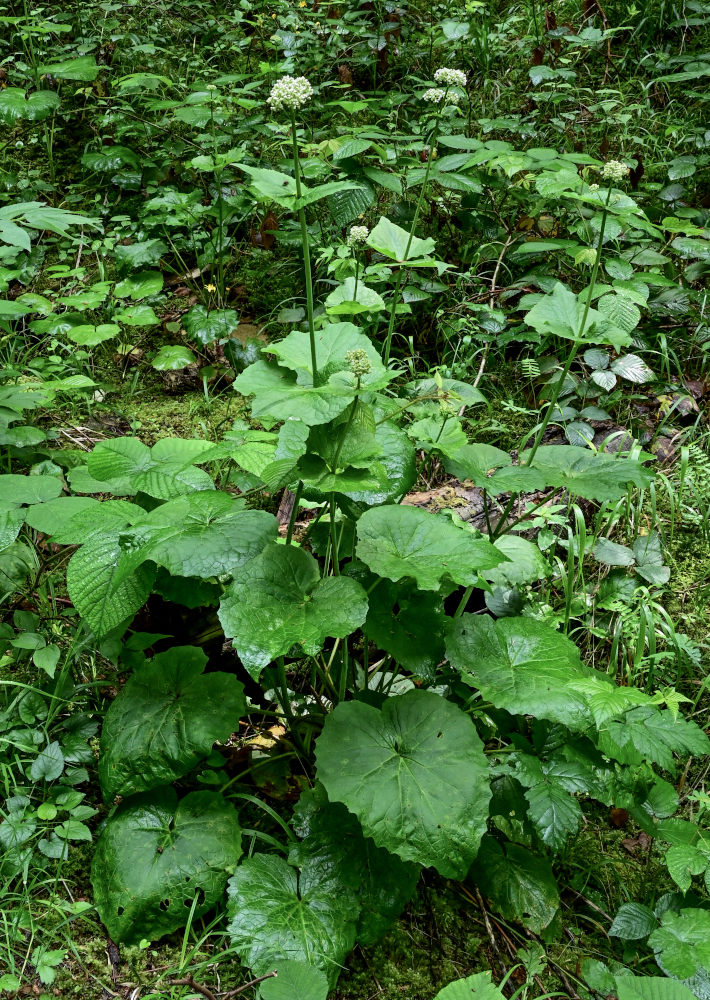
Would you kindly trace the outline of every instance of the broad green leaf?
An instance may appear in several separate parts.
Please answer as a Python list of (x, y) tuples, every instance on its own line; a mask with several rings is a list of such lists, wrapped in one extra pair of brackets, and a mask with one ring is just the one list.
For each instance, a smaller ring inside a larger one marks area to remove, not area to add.
[(57, 110), (60, 104), (60, 99), (54, 91), (48, 90), (39, 90), (26, 96), (24, 89), (13, 87), (8, 87), (0, 92), (0, 122), (11, 125), (20, 120), (38, 121), (44, 119)]
[(628, 332), (618, 327), (607, 317), (593, 308), (588, 309), (585, 318), (586, 302), (561, 283), (557, 282), (552, 291), (542, 296), (525, 317), (525, 322), (541, 334), (554, 335), (581, 343), (602, 344), (611, 344), (617, 351), (629, 344), (631, 339)]
[(115, 313), (113, 317), (116, 321), (126, 326), (135, 327), (150, 327), (160, 325), (160, 320), (151, 306), (145, 305), (136, 305), (127, 307)]
[(375, 414), (379, 421), (375, 430), (375, 438), (383, 454), (378, 464), (384, 467), (385, 475), (384, 484), (375, 489), (365, 490), (350, 490), (346, 493), (339, 493), (338, 499), (339, 505), (348, 515), (356, 519), (365, 509), (384, 504), (397, 503), (410, 490), (416, 479), (416, 456), (414, 447), (403, 430), (392, 421), (381, 419), (381, 415), (376, 409)]
[(93, 478), (104, 485), (104, 491), (120, 495), (130, 495), (141, 492), (161, 500), (170, 500), (197, 490), (214, 490), (214, 483), (205, 471), (193, 467), (195, 462), (207, 460), (214, 448), (208, 442), (200, 441), (186, 445), (184, 439), (163, 439), (150, 449), (136, 438), (124, 437), (99, 442), (87, 458), (88, 471)]
[(102, 829), (92, 863), (92, 879), (95, 903), (102, 921), (116, 942), (136, 943), (145, 937), (155, 940), (178, 929), (186, 923), (195, 895), (199, 895), (194, 917), (199, 918), (221, 899), (229, 873), (233, 871), (241, 854), (241, 831), (236, 812), (222, 796), (209, 792), (191, 792), (178, 803), (176, 793), (170, 788), (156, 790), (124, 800)]
[(641, 977), (622, 975), (616, 977), (616, 991), (618, 1000), (695, 1000), (698, 995), (693, 993), (686, 985), (672, 979), (657, 977)]
[(129, 298), (137, 300), (158, 294), (163, 286), (163, 275), (158, 271), (141, 271), (124, 279), (115, 286), (114, 293), (118, 298)]
[(658, 921), (652, 910), (648, 907), (638, 903), (631, 902), (622, 904), (619, 908), (609, 931), (610, 936), (618, 937), (625, 941), (638, 940), (648, 937), (658, 926)]
[(648, 942), (665, 973), (680, 979), (688, 979), (696, 975), (699, 971), (710, 969), (710, 911), (686, 908), (677, 913), (670, 910), (663, 914), (661, 926), (652, 932)]
[(132, 534), (135, 544), (144, 547), (143, 558), (151, 560), (177, 576), (207, 578), (229, 574), (259, 554), (276, 535), (277, 523), (273, 515), (261, 510), (246, 510), (228, 494), (211, 491), (201, 491), (164, 504), (148, 514), (136, 525)]
[(370, 233), (367, 240), (368, 245), (381, 254), (399, 263), (409, 262), (409, 266), (415, 266), (422, 263), (421, 258), (429, 256), (435, 250), (435, 241), (431, 238), (421, 239), (413, 235), (407, 252), (407, 246), (410, 240), (410, 233), (381, 216), (378, 223)]
[(640, 311), (630, 298), (622, 294), (614, 292), (602, 296), (598, 301), (597, 308), (600, 314), (605, 317), (616, 327), (625, 333), (630, 334), (639, 324), (641, 317)]
[(492, 568), (505, 561), (506, 557), (487, 540), (475, 538), (466, 528), (459, 528), (446, 518), (415, 507), (400, 505), (387, 505), (366, 511), (359, 520), (357, 528), (358, 539), (357, 555), (372, 571), (395, 582), (408, 577), (414, 579), (422, 590), (439, 590), (443, 579), (449, 579), (464, 586), (477, 582), (480, 572)]
[(355, 287), (355, 278), (350, 276), (327, 297), (325, 304), (326, 312), (330, 315), (355, 315), (366, 312), (377, 312), (385, 309), (385, 302), (377, 292), (367, 286), (360, 280)]
[(252, 416), (256, 418), (267, 417), (278, 420), (299, 419), (310, 426), (328, 422), (343, 412), (355, 395), (355, 383), (349, 384), (334, 375), (325, 383), (314, 387), (311, 379), (302, 384), (297, 381), (297, 375), (273, 363), (258, 361), (246, 368), (233, 382), (234, 389), (246, 396), (253, 396), (251, 407)]
[(0, 549), (4, 549), (15, 541), (25, 520), (25, 511), (20, 508), (11, 508), (0, 510)]
[(615, 543), (606, 538), (601, 538), (596, 541), (591, 550), (593, 555), (600, 562), (612, 566), (630, 566), (634, 564), (634, 556), (632, 551), (627, 546)]
[(471, 872), (471, 876), (491, 903), (493, 909), (506, 919), (520, 923), (535, 933), (539, 933), (550, 924), (559, 908), (559, 895), (557, 885), (549, 863), (542, 854), (531, 852), (516, 844), (508, 843), (502, 846), (490, 836), (486, 836)]
[(156, 571), (144, 566), (138, 566), (135, 572), (117, 582), (121, 561), (126, 555), (115, 534), (100, 534), (83, 545), (70, 559), (67, 569), (67, 587), (71, 600), (79, 613), (96, 637), (100, 638), (122, 623), (133, 617), (147, 600)]
[(361, 702), (341, 702), (327, 719), (316, 746), (318, 776), (332, 801), (343, 802), (359, 819), (365, 834), (373, 839), (376, 844), (408, 861), (435, 867), (443, 875), (462, 879), (476, 855), (485, 828), (490, 794), (487, 765), (480, 740), (469, 717), (456, 706), (430, 691), (414, 690), (386, 700), (381, 710)]
[(152, 361), (152, 367), (158, 371), (175, 370), (183, 369), (196, 361), (196, 357), (187, 347), (180, 345), (164, 345)]
[(434, 1000), (504, 1000), (504, 996), (497, 987), (491, 983), (491, 972), (483, 972), (452, 982), (438, 992)]
[(591, 723), (585, 697), (572, 690), (572, 682), (586, 677), (588, 673), (581, 663), (578, 649), (574, 643), (548, 625), (530, 618), (505, 618), (495, 621), (487, 616), (465, 614), (452, 622), (447, 643), (447, 655), (453, 667), (461, 672), (464, 680), (481, 691), (482, 696), (496, 706), (514, 714), (535, 716), (564, 724), (576, 730), (584, 729)]
[(536, 544), (519, 536), (508, 534), (496, 540), (495, 547), (507, 557), (508, 561), (490, 570), (484, 571), (483, 575), (488, 582), (494, 585), (511, 587), (534, 582), (543, 579), (551, 574), (552, 569)]
[(404, 387), (407, 393), (415, 397), (427, 397), (442, 398), (459, 407), (463, 406), (467, 407), (479, 403), (485, 403), (485, 396), (474, 386), (456, 379), (441, 379), (439, 384), (435, 378), (425, 378), (410, 382)]
[(37, 68), (40, 74), (68, 80), (93, 82), (101, 71), (93, 55), (87, 55), (57, 62), (42, 64)]
[(605, 754), (623, 764), (638, 765), (645, 761), (650, 761), (671, 772), (674, 768), (674, 754), (685, 755), (705, 755), (710, 753), (710, 742), (702, 729), (694, 723), (686, 720), (669, 710), (660, 711), (652, 706), (640, 705), (626, 712), (622, 717), (608, 720), (599, 728), (598, 747)]
[(262, 669), (278, 656), (287, 654), (293, 645), (300, 646), (305, 654), (313, 656), (320, 652), (326, 637), (345, 637), (363, 624), (367, 613), (367, 599), (364, 589), (354, 580), (345, 576), (321, 578), (316, 560), (303, 549), (274, 543), (265, 548), (262, 554), (237, 571), (220, 604), (219, 617), (226, 635), (233, 639), (241, 660), (253, 677), (258, 678)]
[(229, 309), (221, 309), (208, 311), (203, 305), (194, 305), (183, 318), (185, 331), (189, 337), (197, 343), (206, 346), (211, 346), (218, 340), (229, 337), (238, 324), (239, 316), (235, 310)]
[(511, 455), (487, 444), (472, 443), (462, 447), (450, 456), (445, 456), (444, 464), (447, 471), (462, 481), (470, 480), (473, 484), (494, 496), (501, 493), (514, 492), (531, 492), (545, 488), (546, 483), (544, 475), (538, 470), (527, 465), (513, 465)]
[(52, 476), (34, 476), (15, 474), (0, 475), (0, 505), (9, 507), (16, 505), (42, 503), (57, 498), (62, 491), (62, 485), (59, 478)]
[(119, 145), (105, 146), (99, 150), (86, 152), (81, 156), (81, 165), (96, 172), (111, 173), (121, 170), (126, 165), (138, 172), (141, 168), (141, 161), (139, 157), (132, 149)]
[(76, 310), (82, 313), (87, 311), (96, 309), (104, 303), (109, 296), (110, 286), (110, 282), (106, 281), (99, 281), (72, 294), (62, 296), (58, 299), (58, 303), (66, 307), (67, 309)]
[[(382, 580), (377, 584), (376, 599), (369, 603), (368, 615), (363, 629), (371, 640), (384, 650), (392, 655), (395, 661), (420, 678), (433, 678), (434, 669), (444, 658), (444, 627), (446, 619), (442, 597), (436, 593), (421, 591), (412, 583), (394, 584), (386, 580)], [(365, 585), (367, 590), (376, 579), (367, 573), (368, 581)]]
[[(645, 489), (653, 480), (653, 474), (635, 460), (601, 452), (594, 453), (586, 448), (571, 446), (543, 446), (538, 449), (532, 467), (540, 472), (548, 486), (567, 489), (571, 495), (599, 501), (616, 501), (626, 494), (630, 485)], [(523, 453), (522, 461), (526, 460), (527, 453)]]
[(80, 346), (95, 346), (113, 338), (120, 333), (120, 327), (116, 324), (101, 324), (97, 326), (89, 324), (73, 326), (67, 333), (67, 338), (73, 342)]
[(90, 497), (67, 496), (28, 508), (26, 519), (26, 523), (35, 529), (44, 533), (57, 543), (67, 545), (81, 544), (96, 534), (120, 529), (145, 516), (145, 512), (139, 506), (120, 500), (100, 501)]
[(611, 362), (611, 371), (622, 378), (637, 384), (641, 384), (653, 380), (655, 377), (653, 372), (641, 358), (634, 354), (627, 354)]
[(59, 742), (53, 741), (48, 744), (39, 754), (32, 763), (30, 770), (30, 775), (33, 781), (52, 781), (60, 777), (64, 769), (65, 760)]
[(36, 667), (44, 671), (50, 678), (54, 677), (55, 670), (61, 656), (61, 652), (58, 646), (51, 644), (36, 650), (33, 655), (33, 662)]
[(447, 457), (451, 457), (467, 445), (467, 437), (460, 420), (450, 417), (446, 418), (438, 415), (423, 418), (415, 421), (407, 427), (407, 433), (414, 443), (416, 448), (429, 452), (435, 451)]
[(321, 867), (324, 871), (335, 870), (356, 895), (360, 911), (357, 930), (358, 943), (365, 946), (375, 943), (389, 929), (413, 894), (420, 872), (419, 867), (375, 845), (372, 840), (364, 836), (358, 820), (340, 803), (329, 803), (322, 784), (317, 783), (315, 788), (304, 791), (295, 809), (293, 827), (302, 840), (290, 848), (288, 861), (298, 867)]
[[(347, 385), (356, 386), (356, 380), (350, 369), (347, 359), (348, 353), (354, 350), (363, 350), (367, 356), (372, 370), (359, 381), (362, 388), (371, 391), (383, 388), (395, 377), (396, 373), (384, 367), (379, 353), (368, 338), (353, 323), (343, 322), (327, 324), (315, 334), (316, 358), (318, 369), (318, 384), (337, 377)], [(294, 330), (284, 339), (268, 346), (268, 353), (276, 356), (280, 365), (297, 372), (299, 384), (312, 384), (312, 365), (309, 335), (307, 331)]]
[(273, 170), (260, 168), (239, 163), (238, 168), (249, 175), (249, 185), (258, 195), (267, 200), (274, 201), (284, 207), (291, 208), (295, 199), (296, 191), (296, 182), (292, 176)]
[(327, 204), (336, 226), (343, 227), (352, 222), (372, 205), (374, 201), (374, 193), (371, 187), (366, 185), (360, 186), (338, 191), (329, 195), (327, 199)]
[(187, 773), (208, 755), (215, 741), (229, 739), (246, 707), (242, 686), (233, 675), (217, 672), (203, 673), (208, 659), (200, 648), (184, 646), (154, 656), (132, 676), (111, 704), (103, 722), (99, 763), (99, 776), (104, 799), (110, 802), (117, 793), (124, 796), (170, 783)]
[(328, 981), (326, 976), (321, 970), (306, 962), (283, 959), (274, 963), (277, 976), (266, 980), (260, 987), (260, 1000), (326, 1000), (328, 992)]
[(354, 945), (358, 908), (354, 893), (343, 881), (337, 869), (323, 869), (318, 863), (306, 864), (300, 871), (278, 856), (257, 854), (244, 861), (229, 881), (227, 931), (243, 964), (248, 965), (257, 976), (270, 971), (284, 958), (317, 966), (326, 974), (330, 987), (334, 986), (344, 960)]
[(301, 197), (293, 200), (293, 210), (297, 211), (321, 200), (339, 193), (359, 188), (361, 186), (353, 181), (332, 181), (319, 185), (314, 188), (305, 188)]
[(692, 878), (705, 872), (710, 862), (710, 855), (689, 844), (677, 844), (668, 850), (665, 857), (665, 862), (671, 877), (683, 893), (687, 892), (692, 883)]

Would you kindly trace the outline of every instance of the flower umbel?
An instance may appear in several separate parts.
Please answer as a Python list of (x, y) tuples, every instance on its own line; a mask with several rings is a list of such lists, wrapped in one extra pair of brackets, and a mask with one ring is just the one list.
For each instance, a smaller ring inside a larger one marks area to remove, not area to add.
[(456, 86), (465, 88), (467, 81), (467, 76), (463, 71), (451, 68), (443, 67), (434, 72), (434, 79), (437, 84), (448, 86)]
[(372, 369), (372, 364), (366, 353), (363, 349), (354, 349), (346, 353), (345, 359), (352, 373), (359, 379), (368, 374)]
[(369, 230), (367, 226), (354, 226), (350, 228), (347, 240), (347, 245), (351, 248), (364, 244), (366, 242), (369, 235)]
[(313, 95), (313, 89), (306, 77), (293, 77), (287, 75), (276, 81), (272, 87), (267, 101), (274, 112), (284, 109), (296, 110), (306, 105)]
[(444, 99), (446, 95), (445, 90), (438, 88), (430, 88), (421, 95), (423, 100), (433, 104), (440, 104)]
[(621, 182), (629, 175), (630, 171), (629, 167), (625, 165), (622, 161), (616, 160), (609, 160), (604, 165), (601, 172), (602, 179), (611, 181)]

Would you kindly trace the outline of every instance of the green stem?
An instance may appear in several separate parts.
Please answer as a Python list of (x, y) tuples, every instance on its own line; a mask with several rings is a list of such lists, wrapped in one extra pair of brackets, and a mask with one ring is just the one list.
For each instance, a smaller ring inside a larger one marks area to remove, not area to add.
[(355, 254), (355, 260), (356, 266), (354, 288), (353, 299), (357, 302), (357, 295), (359, 275), (359, 270), (360, 270), (358, 257)]
[(280, 696), (279, 700), (284, 715), (288, 721), (290, 733), (294, 744), (297, 750), (307, 759), (310, 756), (308, 750), (296, 730), (296, 721), (293, 714), (288, 694), (288, 687), (285, 666), (284, 657), (279, 657), (277, 661), (277, 673), (280, 690)]
[(294, 496), (294, 501), (292, 510), (289, 519), (285, 544), (290, 546), (292, 539), (293, 531), (298, 509), (303, 486), (303, 482), (299, 480)]
[[(427, 187), (434, 155), (434, 146), (438, 132), (440, 121), (438, 115), (428, 140), (428, 155), (426, 168), (407, 242), (403, 259), (407, 261)], [(400, 290), (405, 269), (402, 265), (398, 272), (393, 294), (383, 355), (383, 363), (387, 366), (389, 362), (393, 333)], [(445, 98), (441, 105), (443, 107), (445, 103)]]
[[(308, 232), (304, 208), (300, 207), (298, 211), (301, 233), (307, 306), (307, 313), (309, 332), (313, 381), (314, 387), (317, 383), (317, 368), (314, 317), (314, 308), (310, 253)], [(295, 111), (291, 111), (292, 150), (294, 167), (294, 175), (296, 186), (296, 196), (299, 201), (302, 196), (301, 177)]]
[(564, 385), (572, 364), (583, 342), (582, 338), (584, 333), (598, 274), (603, 246), (603, 240), (608, 212), (608, 206), (612, 188), (610, 184), (602, 214), (598, 244), (589, 287), (584, 310), (574, 343), (560, 377), (555, 386), (544, 418), (538, 431), (533, 445), (524, 464), (530, 465), (533, 460), (548, 426), (558, 399)]

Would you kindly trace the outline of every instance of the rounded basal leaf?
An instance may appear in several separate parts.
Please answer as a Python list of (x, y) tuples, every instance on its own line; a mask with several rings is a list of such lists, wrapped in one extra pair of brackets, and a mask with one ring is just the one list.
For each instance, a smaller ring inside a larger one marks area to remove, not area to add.
[(365, 834), (379, 846), (424, 866), (432, 866), (445, 876), (463, 878), (475, 856), (485, 829), (490, 795), (487, 764), (480, 740), (469, 717), (456, 706), (430, 691), (412, 690), (403, 695), (386, 700), (381, 711), (363, 702), (341, 702), (327, 719), (317, 743), (317, 773), (331, 800), (343, 802), (359, 819)]
[[(122, 309), (115, 313), (113, 318), (118, 322), (129, 327), (150, 327), (160, 325), (160, 320), (151, 306), (145, 305), (136, 305)], [(160, 350), (170, 349), (164, 348)]]
[(328, 981), (326, 975), (319, 969), (309, 963), (286, 959), (274, 963), (274, 969), (277, 973), (276, 977), (268, 979), (260, 985), (260, 1000), (327, 1000), (328, 988)]
[(572, 682), (584, 679), (588, 673), (582, 666), (577, 645), (547, 625), (529, 618), (505, 618), (495, 621), (487, 616), (465, 614), (451, 623), (446, 650), (451, 665), (462, 674), (465, 681), (480, 690), (483, 698), (512, 713), (548, 719), (579, 729), (585, 728), (591, 721), (586, 697), (570, 689)]
[(84, 55), (72, 59), (40, 65), (39, 72), (44, 75), (46, 74), (59, 79), (93, 82), (101, 71), (93, 55)]
[[(318, 375), (317, 384), (321, 384), (340, 374), (347, 384), (356, 385), (347, 356), (351, 351), (364, 351), (370, 364), (370, 371), (361, 378), (361, 388), (372, 391), (385, 387), (397, 374), (383, 365), (380, 355), (367, 336), (351, 323), (344, 322), (327, 324), (315, 334)], [(280, 342), (268, 345), (268, 353), (276, 356), (280, 365), (298, 373), (299, 383), (312, 382), (313, 373), (309, 335), (307, 331), (295, 330)]]
[(209, 753), (216, 740), (226, 740), (238, 727), (238, 721), (246, 707), (242, 685), (231, 675), (217, 672), (202, 674), (208, 659), (200, 648), (193, 647), (175, 647), (147, 661), (122, 689), (105, 716), (101, 737), (99, 775), (104, 798), (110, 801), (117, 793), (124, 796), (170, 783), (188, 772)]
[(288, 861), (299, 867), (319, 867), (326, 872), (334, 869), (356, 894), (360, 911), (357, 929), (357, 941), (364, 946), (372, 945), (385, 933), (400, 914), (413, 893), (420, 873), (419, 866), (406, 861), (375, 845), (371, 839), (364, 836), (358, 820), (340, 803), (329, 803), (322, 784), (316, 783), (315, 787), (303, 792), (294, 812), (293, 827), (302, 840), (290, 848)]
[(123, 167), (128, 166), (137, 171), (141, 169), (141, 161), (137, 154), (129, 148), (118, 145), (106, 146), (97, 151), (87, 152), (81, 156), (81, 165), (96, 172), (114, 173)]
[(186, 347), (179, 345), (175, 345), (169, 346), (167, 345), (162, 347), (153, 360), (152, 367), (158, 371), (175, 370), (180, 370), (195, 362), (195, 355)]
[(208, 311), (203, 305), (196, 305), (191, 308), (183, 319), (185, 331), (189, 337), (201, 345), (208, 346), (214, 344), (217, 340), (229, 337), (238, 324), (239, 320), (238, 312), (231, 309), (225, 309)]
[(158, 294), (163, 286), (163, 275), (158, 271), (141, 271), (124, 279), (115, 286), (114, 293), (119, 298), (130, 297), (133, 301)]
[(22, 88), (8, 87), (0, 92), (0, 122), (11, 124), (23, 119), (34, 121), (42, 120), (50, 115), (59, 107), (60, 99), (54, 91), (46, 90), (39, 90), (31, 94), (26, 94)]
[(483, 574), (488, 582), (495, 585), (511, 587), (536, 581), (551, 575), (552, 569), (537, 545), (526, 539), (509, 533), (496, 540), (495, 546), (510, 560), (493, 569), (487, 571)]
[(14, 474), (0, 475), (0, 505), (7, 506), (42, 503), (58, 497), (62, 491), (62, 484), (59, 478), (52, 476), (34, 476)]
[(325, 870), (318, 866), (307, 866), (299, 871), (275, 855), (255, 855), (243, 862), (229, 881), (228, 900), (229, 923), (227, 929), (235, 949), (244, 965), (248, 965), (257, 976), (273, 970), (283, 958), (315, 965), (325, 973), (331, 987), (335, 984), (343, 962), (354, 945), (358, 907), (353, 893), (342, 880), (337, 869)]
[(99, 344), (111, 339), (120, 333), (120, 327), (116, 324), (101, 324), (97, 326), (89, 324), (73, 326), (67, 333), (68, 339), (80, 346), (96, 346)]
[(504, 996), (497, 987), (492, 984), (490, 972), (482, 972), (456, 981), (449, 984), (437, 994), (434, 1000), (504, 1000)]
[(339, 505), (351, 518), (356, 519), (368, 508), (385, 504), (397, 503), (410, 490), (416, 479), (416, 453), (413, 445), (403, 430), (390, 421), (384, 421), (376, 424), (375, 435), (376, 441), (383, 451), (383, 456), (379, 461), (385, 471), (384, 485), (374, 490), (354, 490), (338, 494)]
[(476, 583), (481, 571), (490, 569), (506, 561), (506, 556), (486, 540), (477, 538), (465, 528), (459, 528), (450, 521), (420, 508), (401, 505), (389, 505), (366, 511), (359, 520), (357, 527), (358, 540), (357, 555), (372, 571), (395, 582), (407, 577), (413, 578), (422, 590), (438, 590), (444, 578), (464, 586)]
[(226, 635), (233, 638), (241, 661), (254, 678), (258, 678), (260, 671), (278, 656), (287, 654), (292, 646), (300, 646), (306, 655), (316, 655), (327, 637), (345, 637), (363, 624), (367, 613), (367, 597), (364, 590), (355, 580), (345, 577), (333, 577), (321, 579), (316, 561), (310, 554), (296, 547), (273, 544), (236, 574), (220, 604), (219, 617)]
[(329, 422), (343, 412), (355, 396), (356, 385), (354, 379), (350, 383), (338, 380), (336, 376), (317, 386), (313, 386), (312, 381), (307, 379), (301, 385), (295, 373), (272, 363), (258, 361), (246, 368), (233, 382), (234, 389), (245, 396), (253, 396), (251, 407), (254, 418), (266, 417), (278, 420), (298, 419), (310, 426)]
[(261, 510), (245, 510), (230, 495), (213, 491), (202, 491), (169, 502), (146, 515), (136, 528), (134, 537), (137, 543), (145, 546), (144, 559), (150, 559), (176, 576), (209, 578), (228, 574), (261, 553), (265, 546), (276, 537), (277, 522), (273, 515)]
[(148, 598), (155, 574), (155, 567), (138, 566), (130, 575), (124, 576), (121, 572), (121, 563), (126, 555), (115, 534), (95, 536), (74, 553), (67, 567), (67, 587), (71, 600), (81, 616), (97, 638), (104, 636), (114, 628), (133, 617)]
[(539, 933), (550, 924), (559, 908), (559, 891), (549, 862), (541, 853), (533, 853), (516, 844), (508, 843), (502, 846), (492, 837), (486, 835), (471, 873), (482, 894), (490, 900), (493, 909), (498, 912), (506, 919), (521, 923), (535, 933)]
[[(571, 446), (543, 446), (538, 449), (534, 459), (532, 468), (542, 474), (546, 485), (554, 487), (567, 489), (572, 496), (581, 496), (587, 499), (601, 501), (616, 501), (626, 494), (631, 484), (643, 489), (653, 481), (652, 473), (635, 460), (602, 452), (592, 452), (587, 448)], [(520, 461), (526, 462), (528, 453), (524, 453)]]
[(135, 943), (146, 937), (154, 940), (181, 927), (186, 923), (194, 898), (198, 894), (195, 918), (207, 912), (222, 896), (229, 875), (234, 869), (241, 854), (241, 832), (236, 811), (220, 795), (209, 792), (192, 792), (178, 803), (174, 790), (165, 788), (127, 799), (107, 821), (98, 840), (92, 866), (94, 897), (99, 914), (111, 937), (118, 942)]
[(698, 1000), (702, 997), (698, 991), (694, 992), (682, 983), (671, 979), (659, 977), (638, 977), (630, 975), (618, 975), (615, 981), (618, 1000)]
[(327, 297), (325, 304), (326, 311), (331, 315), (355, 315), (365, 312), (379, 312), (385, 308), (384, 300), (377, 292), (367, 286), (360, 280), (356, 286), (354, 277), (349, 277)]

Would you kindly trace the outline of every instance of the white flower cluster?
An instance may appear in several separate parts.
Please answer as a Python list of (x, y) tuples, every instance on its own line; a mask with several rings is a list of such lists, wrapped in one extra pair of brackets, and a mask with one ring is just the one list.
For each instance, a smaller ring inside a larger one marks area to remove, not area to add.
[(616, 160), (609, 160), (604, 165), (601, 172), (602, 179), (614, 182), (621, 182), (629, 175), (630, 169), (623, 162)]
[(597, 183), (593, 183), (589, 185), (589, 191), (592, 192), (597, 192), (601, 186)]
[(345, 359), (350, 369), (357, 378), (361, 378), (368, 374), (372, 369), (372, 364), (366, 353), (363, 349), (357, 349), (346, 352)]
[(444, 99), (446, 95), (445, 90), (438, 88), (429, 88), (422, 95), (422, 99), (427, 102), (434, 104), (440, 104)]
[(354, 226), (350, 228), (347, 240), (347, 245), (352, 248), (365, 243), (369, 235), (369, 230), (367, 226)]
[(308, 80), (304, 77), (293, 77), (288, 75), (279, 79), (272, 87), (268, 99), (268, 103), (274, 111), (279, 111), (285, 108), (292, 110), (296, 110), (304, 106), (313, 97), (313, 90)]
[(465, 88), (467, 83), (467, 76), (463, 71), (451, 68), (442, 67), (434, 73), (434, 79), (437, 84), (442, 84), (448, 87), (455, 86)]

